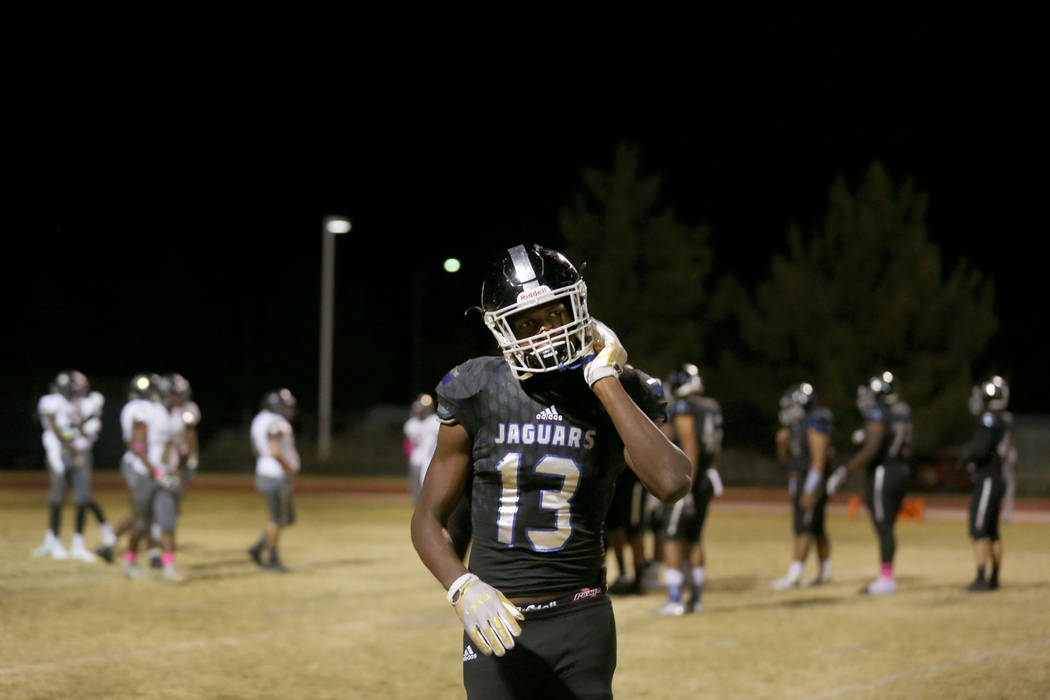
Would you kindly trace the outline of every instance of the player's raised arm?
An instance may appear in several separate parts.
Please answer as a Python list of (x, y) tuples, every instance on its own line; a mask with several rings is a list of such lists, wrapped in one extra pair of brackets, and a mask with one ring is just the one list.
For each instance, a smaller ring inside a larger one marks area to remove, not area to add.
[(599, 321), (594, 321), (596, 355), (584, 367), (584, 377), (609, 415), (624, 444), (625, 458), (629, 466), (653, 495), (664, 503), (674, 502), (686, 494), (692, 482), (693, 467), (689, 459), (638, 406), (627, 393), (618, 379), (627, 360), (627, 352), (613, 331)]

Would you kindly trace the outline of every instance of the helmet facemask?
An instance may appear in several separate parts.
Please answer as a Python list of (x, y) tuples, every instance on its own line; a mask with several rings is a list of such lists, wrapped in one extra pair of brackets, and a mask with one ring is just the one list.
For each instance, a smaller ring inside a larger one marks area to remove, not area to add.
[[(537, 285), (532, 289), (519, 293), (517, 302), (494, 311), (484, 312), (485, 323), (496, 339), (517, 380), (526, 379), (536, 373), (542, 373), (574, 368), (592, 351), (593, 341), (591, 330), (591, 319), (587, 311), (585, 282), (581, 279), (572, 285), (552, 290), (545, 285)], [(517, 339), (510, 320), (519, 313), (558, 301), (564, 301), (572, 317), (569, 322), (553, 329), (524, 338)]]

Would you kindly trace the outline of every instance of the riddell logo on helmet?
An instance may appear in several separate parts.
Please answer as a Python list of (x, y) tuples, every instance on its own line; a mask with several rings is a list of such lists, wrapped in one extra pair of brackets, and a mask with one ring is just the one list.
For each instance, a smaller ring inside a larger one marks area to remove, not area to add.
[(541, 297), (551, 293), (552, 290), (547, 285), (543, 285), (531, 290), (522, 292), (517, 297), (517, 302), (520, 303)]

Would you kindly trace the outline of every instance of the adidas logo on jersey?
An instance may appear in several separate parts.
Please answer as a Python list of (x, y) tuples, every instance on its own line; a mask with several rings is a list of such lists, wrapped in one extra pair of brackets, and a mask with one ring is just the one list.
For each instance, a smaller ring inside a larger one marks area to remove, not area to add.
[(551, 407), (545, 409), (536, 415), (536, 419), (539, 420), (562, 421), (563, 419), (553, 404)]
[(464, 651), (462, 660), (465, 662), (477, 659), (477, 654), (469, 644)]

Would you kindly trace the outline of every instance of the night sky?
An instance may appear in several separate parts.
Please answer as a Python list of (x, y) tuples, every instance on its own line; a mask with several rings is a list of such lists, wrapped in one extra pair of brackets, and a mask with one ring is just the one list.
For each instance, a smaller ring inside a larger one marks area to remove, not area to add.
[[(871, 162), (880, 159), (896, 182), (911, 176), (932, 197), (927, 227), (949, 265), (961, 257), (995, 278), (1002, 328), (990, 354), (1011, 373), (1015, 410), (1050, 413), (1050, 382), (1034, 334), (1047, 330), (1040, 299), (1044, 262), (1032, 252), (1031, 231), (1046, 225), (1030, 216), (1039, 183), (1024, 165), (1037, 157), (1026, 60), (1002, 41), (992, 48), (934, 26), (883, 36), (876, 31), (835, 39), (765, 26), (740, 37), (708, 36), (696, 52), (685, 47), (657, 56), (576, 52), (560, 63), (516, 60), (503, 71), (462, 54), (454, 60), (391, 65), (386, 78), (348, 58), (343, 83), (268, 68), (242, 75), (229, 68), (178, 80), (173, 65), (147, 83), (118, 75), (93, 84), (75, 70), (62, 83), (68, 99), (47, 98), (30, 110), (16, 149), (19, 175), (7, 228), (6, 295), (11, 313), (4, 374), (5, 443), (28, 431), (38, 444), (31, 408), (56, 371), (69, 367), (120, 384), (138, 371), (177, 371), (189, 378), (205, 415), (234, 422), (271, 386), (289, 385), (308, 411), (316, 405), (322, 217), (348, 215), (355, 228), (337, 241), (335, 411), (356, 413), (375, 403), (407, 403), (455, 363), (492, 347), (479, 318), (462, 315), (477, 300), (483, 268), (495, 252), (521, 241), (557, 244), (557, 213), (578, 191), (583, 167), (609, 168), (617, 141), (639, 145), (643, 174), (662, 174), (665, 202), (689, 222), (711, 227), (716, 275), (733, 274), (749, 286), (767, 276), (770, 254), (783, 250), (789, 225), (817, 226), (833, 179), (841, 173), (853, 187)], [(413, 327), (418, 321), (427, 355), (412, 365)], [(462, 259), (462, 271), (451, 277), (438, 267), (446, 255)], [(414, 320), (412, 298), (417, 284), (423, 291), (422, 313)]]

